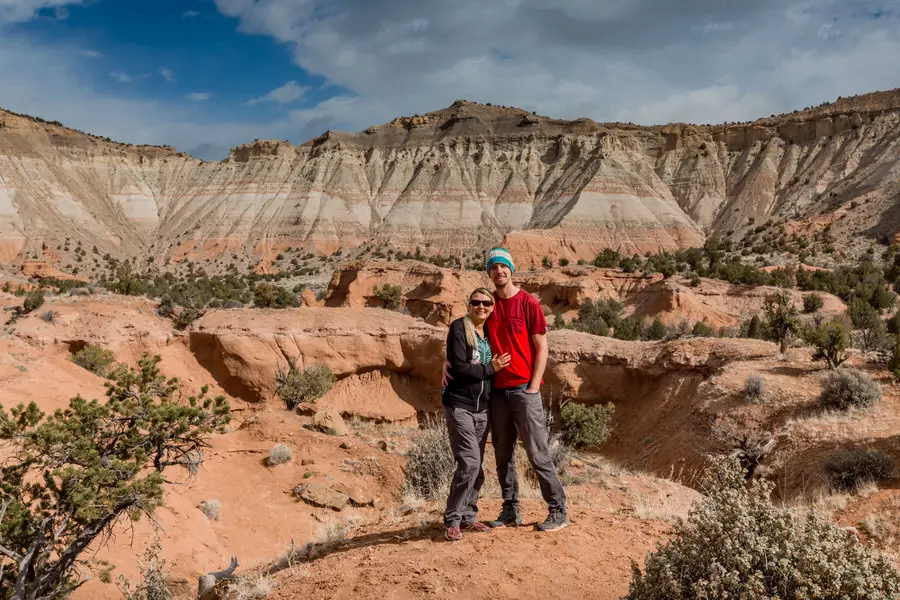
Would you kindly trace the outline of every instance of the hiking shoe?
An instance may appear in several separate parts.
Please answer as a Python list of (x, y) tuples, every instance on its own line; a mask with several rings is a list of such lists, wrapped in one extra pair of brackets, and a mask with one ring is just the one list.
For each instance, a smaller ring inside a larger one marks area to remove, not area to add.
[(479, 533), (485, 533), (491, 531), (491, 527), (489, 527), (483, 523), (478, 521), (468, 524), (464, 524), (461, 528), (469, 531), (473, 531)]
[(445, 538), (449, 541), (461, 541), (463, 537), (459, 527), (455, 527), (451, 526), (446, 529), (445, 534)]
[(519, 526), (522, 522), (522, 518), (517, 507), (509, 506), (504, 506), (498, 518), (490, 523), (491, 528), (501, 528), (507, 526)]
[(559, 530), (568, 526), (570, 523), (564, 511), (557, 509), (550, 509), (547, 519), (542, 523), (537, 526), (537, 530), (547, 532)]

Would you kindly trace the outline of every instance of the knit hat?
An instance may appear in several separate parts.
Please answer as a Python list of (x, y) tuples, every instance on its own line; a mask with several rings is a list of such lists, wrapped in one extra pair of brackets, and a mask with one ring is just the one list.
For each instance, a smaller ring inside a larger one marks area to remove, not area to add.
[(489, 251), (487, 256), (486, 271), (489, 271), (492, 265), (496, 263), (506, 264), (512, 272), (515, 272), (515, 268), (512, 259), (511, 254), (506, 249), (498, 247), (499, 248), (494, 248)]

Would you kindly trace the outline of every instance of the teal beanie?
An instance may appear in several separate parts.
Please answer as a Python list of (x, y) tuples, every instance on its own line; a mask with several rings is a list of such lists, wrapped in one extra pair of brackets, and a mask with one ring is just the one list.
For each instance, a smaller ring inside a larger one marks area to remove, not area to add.
[(511, 255), (506, 249), (497, 247), (499, 248), (494, 248), (489, 251), (487, 256), (486, 271), (489, 271), (492, 265), (496, 263), (501, 263), (507, 265), (513, 273), (515, 270)]

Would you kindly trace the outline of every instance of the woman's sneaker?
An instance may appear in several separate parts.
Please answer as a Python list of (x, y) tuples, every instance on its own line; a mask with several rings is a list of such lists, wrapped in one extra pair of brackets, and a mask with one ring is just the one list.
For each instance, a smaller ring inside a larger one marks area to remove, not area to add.
[(491, 527), (489, 527), (483, 523), (476, 521), (470, 524), (464, 524), (460, 528), (468, 531), (473, 531), (479, 533), (486, 533), (491, 531)]
[(498, 518), (490, 523), (492, 528), (500, 528), (508, 526), (519, 526), (522, 522), (522, 518), (517, 507), (509, 506), (504, 506)]
[(446, 528), (445, 534), (445, 538), (449, 541), (462, 541), (463, 537), (459, 527), (452, 526)]
[(571, 525), (564, 511), (557, 509), (550, 509), (548, 516), (542, 524), (537, 525), (537, 530), (547, 532), (556, 531)]

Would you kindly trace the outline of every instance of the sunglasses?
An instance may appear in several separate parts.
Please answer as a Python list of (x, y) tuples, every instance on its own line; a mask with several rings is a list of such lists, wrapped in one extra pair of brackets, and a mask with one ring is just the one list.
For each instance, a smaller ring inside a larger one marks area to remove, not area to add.
[(483, 300), (472, 299), (469, 304), (473, 307), (483, 306), (488, 308), (493, 306), (493, 302), (488, 300)]

